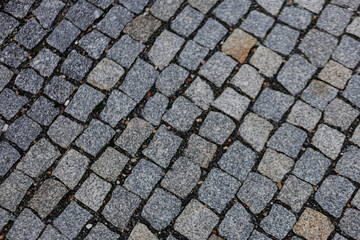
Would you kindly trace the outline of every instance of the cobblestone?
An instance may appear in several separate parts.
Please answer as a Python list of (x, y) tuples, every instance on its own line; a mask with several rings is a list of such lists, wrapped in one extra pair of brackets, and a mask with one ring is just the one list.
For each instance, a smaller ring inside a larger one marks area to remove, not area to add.
[(201, 45), (210, 49), (214, 49), (217, 44), (225, 35), (228, 31), (224, 26), (215, 20), (213, 19), (208, 19), (204, 25), (199, 29), (195, 37), (194, 36), (194, 41), (198, 42)]

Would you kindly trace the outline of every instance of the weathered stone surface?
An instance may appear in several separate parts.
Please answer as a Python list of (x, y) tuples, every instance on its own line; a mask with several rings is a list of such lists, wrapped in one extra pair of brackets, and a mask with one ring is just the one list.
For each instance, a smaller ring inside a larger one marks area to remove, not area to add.
[(222, 46), (222, 51), (227, 54), (233, 57), (239, 61), (242, 65), (244, 63), (252, 47), (254, 47), (257, 41), (255, 38), (243, 31), (239, 29), (235, 29), (235, 31), (230, 35)]
[(114, 87), (120, 78), (124, 73), (124, 71), (122, 67), (110, 59), (104, 58), (90, 73), (87, 79), (88, 82), (92, 85), (98, 88), (108, 90)]

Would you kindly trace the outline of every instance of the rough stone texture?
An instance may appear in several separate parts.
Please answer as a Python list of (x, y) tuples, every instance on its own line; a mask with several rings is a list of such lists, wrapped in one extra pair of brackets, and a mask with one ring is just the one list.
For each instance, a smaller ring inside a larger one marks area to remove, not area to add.
[(32, 69), (25, 69), (21, 71), (16, 78), (15, 81), (16, 86), (22, 90), (26, 91), (32, 94), (37, 94), (42, 87), (42, 86), (44, 79), (40, 76)]
[(230, 25), (233, 25), (237, 23), (241, 17), (243, 17), (249, 9), (251, 4), (252, 3), (248, 0), (226, 0), (220, 4), (214, 11), (215, 15), (220, 19)]
[(3, 209), (0, 209), (0, 229), (1, 229), (7, 224), (11, 217), (11, 214), (7, 211)]
[(255, 68), (247, 64), (244, 64), (235, 75), (232, 79), (231, 82), (235, 86), (240, 88), (241, 90), (252, 98), (255, 98), (258, 94), (264, 81), (264, 79)]
[(5, 88), (0, 94), (0, 113), (5, 119), (9, 120), (14, 117), (19, 110), (28, 102), (28, 99), (24, 96), (18, 95), (13, 91), (11, 89)]
[(28, 58), (29, 54), (17, 45), (15, 43), (11, 43), (11, 44), (4, 48), (2, 52), (0, 54), (0, 62), (1, 62), (11, 67), (17, 68), (18, 67)]
[(204, 14), (205, 14), (216, 4), (217, 0), (189, 0), (190, 5), (197, 9)]
[(347, 130), (355, 119), (358, 117), (359, 113), (356, 109), (353, 108), (342, 100), (338, 98), (335, 98), (327, 107), (324, 112), (324, 119), (326, 123), (339, 127), (343, 130)]
[(289, 54), (295, 46), (296, 42), (297, 39), (300, 33), (299, 32), (288, 27), (284, 25), (277, 24), (266, 38), (265, 42), (264, 43), (265, 45), (273, 50), (283, 54)]
[(322, 12), (318, 21), (317, 22), (317, 26), (322, 29), (333, 35), (338, 36), (342, 34), (348, 24), (349, 24), (352, 14), (349, 10), (339, 7), (335, 5), (328, 5)]
[(276, 16), (279, 12), (283, 4), (284, 0), (256, 0), (256, 2), (260, 4), (265, 10), (271, 14)]
[(340, 229), (350, 236), (356, 239), (359, 239), (360, 237), (360, 215), (360, 211), (354, 209), (350, 209), (350, 208), (346, 210), (343, 217), (340, 222)]
[(40, 97), (33, 105), (27, 113), (27, 115), (38, 123), (42, 125), (47, 126), (51, 124), (53, 120), (59, 113), (59, 109), (55, 108), (54, 103), (53, 103), (44, 97)]
[(355, 39), (345, 35), (340, 42), (332, 56), (333, 59), (338, 62), (349, 68), (355, 68), (355, 66), (359, 63), (360, 59), (360, 42), (356, 40)]
[(322, 124), (321, 124), (319, 128), (317, 130), (313, 138), (312, 139), (312, 144), (328, 157), (334, 160), (337, 157), (341, 150), (345, 137), (345, 135), (344, 135), (338, 131), (326, 125)]
[(260, 38), (264, 38), (265, 37), (267, 32), (271, 27), (274, 23), (274, 19), (271, 17), (256, 10), (254, 10), (249, 13), (248, 17), (244, 20), (240, 26), (240, 28)]
[[(51, 46), (63, 53), (67, 48), (75, 39), (80, 34), (80, 30), (73, 25), (73, 24), (66, 20), (63, 20), (54, 30), (48, 37), (46, 41)], [(66, 38), (62, 37), (64, 36), (68, 36)]]
[(92, 61), (86, 57), (83, 56), (79, 54), (74, 50), (72, 51), (71, 51), (61, 68), (61, 72), (65, 74), (67, 76), (71, 78), (79, 81), (83, 79), (83, 78), (90, 68), (92, 64)]
[(114, 87), (120, 78), (124, 73), (124, 71), (122, 67), (110, 59), (104, 58), (90, 73), (87, 79), (87, 82), (96, 87), (102, 89), (109, 90)]
[(13, 165), (21, 156), (17, 150), (8, 143), (4, 141), (1, 141), (0, 144), (0, 176), (4, 176), (10, 169)]
[(75, 86), (69, 82), (59, 77), (55, 77), (45, 86), (44, 91), (44, 93), (52, 99), (61, 104), (65, 103), (66, 101), (69, 97), (75, 90)]
[(110, 230), (103, 224), (102, 223), (98, 223), (90, 232), (84, 239), (87, 240), (89, 240), (103, 239), (108, 240), (117, 239), (120, 237), (119, 234), (116, 233)]
[(5, 13), (1, 12), (0, 15), (0, 22), (2, 26), (1, 30), (0, 31), (0, 44), (2, 44), (6, 37), (13, 31), (15, 27), (19, 25), (19, 23), (17, 20)]
[(46, 227), (46, 228), (42, 233), (39, 239), (40, 240), (58, 240), (67, 239), (67, 237), (61, 233), (55, 228), (51, 225), (49, 223)]
[(358, 94), (359, 94), (360, 90), (360, 76), (358, 75), (354, 75), (350, 80), (344, 92), (343, 91), (343, 96), (356, 105), (356, 106), (360, 106), (360, 98)]
[(197, 28), (204, 18), (204, 15), (199, 12), (193, 8), (189, 5), (188, 4), (181, 12), (171, 23), (171, 27), (174, 31), (183, 36), (187, 37)]
[(60, 11), (65, 5), (66, 4), (59, 0), (44, 0), (36, 10), (32, 12), (36, 15), (36, 16), (40, 23), (44, 28), (49, 28)]
[(326, 240), (335, 228), (334, 227), (329, 218), (319, 212), (316, 211), (310, 208), (306, 208), (305, 210), (300, 217), (300, 218), (293, 228), (293, 230), (296, 234), (306, 238), (307, 239), (322, 240)]
[(163, 114), (164, 114), (168, 105), (169, 101), (165, 96), (159, 93), (157, 93), (149, 99), (146, 104), (141, 114), (147, 121), (154, 125), (159, 125)]
[(27, 22), (20, 30), (15, 36), (14, 39), (22, 45), (26, 47), (27, 49), (31, 49), (37, 45), (45, 35), (46, 33), (43, 28), (42, 28), (35, 19), (36, 18), (32, 18), (27, 21)]
[(163, 0), (156, 0), (154, 4), (152, 6), (150, 10), (153, 15), (162, 20), (165, 21), (169, 20), (171, 16), (173, 16), (184, 0), (175, 0), (171, 1)]
[(213, 19), (208, 19), (204, 25), (199, 29), (194, 39), (194, 41), (198, 42), (201, 45), (210, 49), (214, 49), (217, 44), (225, 35), (228, 31), (224, 26), (215, 20)]
[(191, 200), (191, 201), (177, 219), (174, 226), (175, 230), (187, 237), (191, 239), (198, 240), (206, 240), (210, 235), (212, 230), (218, 222), (218, 218), (215, 213), (214, 213), (209, 209), (196, 200)]
[(185, 198), (197, 184), (198, 181), (201, 175), (201, 170), (199, 166), (195, 164), (191, 161), (186, 158), (178, 158), (171, 168), (167, 173), (161, 183), (161, 186), (165, 188), (176, 195), (181, 198)]
[(298, 100), (294, 105), (292, 108), (290, 113), (287, 119), (287, 122), (297, 126), (302, 127), (308, 131), (312, 131), (315, 127), (319, 121), (321, 117), (321, 113), (318, 109), (314, 108), (300, 100)]
[(325, 110), (326, 106), (334, 99), (338, 92), (339, 91), (335, 88), (321, 81), (316, 80), (312, 80), (310, 84), (308, 86), (303, 92), (301, 96), (301, 97), (304, 101), (317, 108), (320, 110)]
[(84, 31), (102, 14), (102, 11), (91, 4), (84, 0), (80, 0), (70, 8), (65, 17), (70, 20), (73, 24), (79, 28)]
[(100, 57), (105, 50), (110, 41), (110, 39), (98, 31), (94, 30), (82, 37), (79, 42), (79, 46), (83, 48), (89, 55), (89, 56), (94, 58), (96, 59), (100, 58)]
[(198, 44), (192, 40), (191, 40), (189, 41), (188, 41), (184, 48), (179, 57), (179, 64), (184, 67), (190, 70), (195, 70), (199, 65), (208, 53), (209, 51), (207, 48), (202, 46)]
[(319, 203), (322, 208), (333, 216), (337, 218), (341, 216), (343, 209), (355, 190), (355, 186), (351, 182), (345, 178), (340, 176), (330, 175), (325, 180), (321, 185), (319, 189), (315, 195), (315, 200)]
[(360, 160), (359, 162), (360, 149), (354, 146), (350, 146), (339, 160), (336, 166), (335, 171), (346, 177), (350, 178), (350, 179), (359, 183), (360, 181), (359, 172), (360, 174)]
[(204, 110), (207, 110), (214, 99), (214, 94), (210, 86), (203, 80), (199, 77), (197, 77), (191, 84), (189, 88), (185, 91), (185, 96), (189, 97), (196, 105), (200, 107)]
[(2, 65), (0, 65), (0, 90), (1, 92), (4, 88), (9, 82), (14, 74), (12, 71), (11, 71), (6, 67)]
[(195, 134), (191, 135), (188, 141), (188, 145), (186, 149), (184, 151), (184, 155), (195, 163), (199, 165), (204, 168), (208, 168), (209, 165), (212, 160), (217, 148), (218, 147), (214, 144), (209, 142), (199, 136)]
[(174, 218), (179, 214), (181, 205), (181, 201), (173, 195), (168, 193), (161, 189), (157, 188), (147, 203), (144, 207), (141, 216), (143, 217), (148, 221), (149, 221), (152, 226), (158, 230), (161, 230), (167, 227)]
[(255, 54), (251, 57), (250, 62), (253, 66), (259, 69), (260, 73), (261, 73), (268, 77), (273, 77), (279, 68), (282, 62), (282, 57), (271, 50), (261, 45), (256, 49), (256, 50)]
[(307, 28), (307, 27), (310, 23), (312, 18), (312, 14), (306, 10), (301, 8), (299, 8), (292, 6), (286, 6), (281, 12), (279, 16), (279, 19), (284, 22), (298, 29), (302, 29), (303, 30)]
[(249, 173), (247, 178), (241, 187), (238, 193), (237, 192), (237, 197), (245, 204), (249, 207), (252, 212), (256, 214), (260, 213), (266, 206), (272, 198), (277, 190), (276, 184), (269, 179), (259, 174), (255, 173)]
[(324, 2), (325, 4), (325, 0), (295, 0), (294, 3), (296, 3), (300, 5), (302, 7), (307, 9), (312, 12), (317, 13), (319, 13), (323, 8)]
[(358, 17), (356, 17), (351, 23), (346, 29), (346, 32), (354, 35), (358, 37), (360, 37), (360, 32), (359, 28), (360, 24), (360, 18)]
[(346, 85), (348, 80), (351, 78), (352, 74), (351, 70), (338, 63), (334, 61), (330, 60), (325, 66), (319, 74), (319, 78), (324, 81), (340, 89), (344, 89), (345, 85)]
[(128, 34), (134, 39), (141, 42), (147, 42), (148, 40), (154, 32), (156, 32), (159, 27), (160, 27), (161, 23), (158, 19), (145, 15), (139, 15), (126, 25), (124, 32)]
[(175, 94), (176, 92), (185, 81), (189, 73), (186, 70), (179, 66), (175, 64), (170, 64), (168, 67), (163, 70), (157, 79), (155, 84), (156, 88), (160, 90), (164, 95), (169, 97)]
[(36, 70), (39, 71), (40, 74), (45, 77), (49, 77), (52, 74), (60, 59), (60, 57), (48, 49), (44, 48), (37, 55), (31, 63), (30, 65)]
[(131, 240), (143, 239), (154, 240), (158, 240), (158, 239), (145, 225), (141, 223), (137, 223), (130, 235), (128, 239)]

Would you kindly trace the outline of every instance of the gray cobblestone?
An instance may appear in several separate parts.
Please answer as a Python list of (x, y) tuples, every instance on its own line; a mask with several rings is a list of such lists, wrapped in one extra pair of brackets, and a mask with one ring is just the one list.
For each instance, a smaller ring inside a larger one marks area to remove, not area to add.
[(184, 151), (184, 155), (197, 164), (204, 168), (208, 168), (208, 167), (214, 156), (216, 151), (217, 147), (216, 145), (207, 141), (201, 137), (195, 134), (191, 135), (188, 141), (188, 145), (186, 149)]
[(169, 100), (163, 95), (159, 93), (157, 93), (149, 99), (146, 104), (142, 112), (142, 116), (149, 122), (154, 125), (159, 125), (162, 117), (168, 105)]
[(110, 89), (114, 87), (124, 73), (124, 69), (119, 65), (113, 61), (107, 58), (105, 58), (100, 62), (96, 65), (96, 66), (90, 73), (87, 79), (87, 82), (96, 87), (100, 89), (110, 90)]
[(312, 18), (312, 14), (304, 9), (295, 7), (293, 6), (288, 6), (290, 7), (285, 7), (281, 12), (279, 19), (284, 22), (298, 29), (302, 29), (303, 30), (307, 28), (307, 27), (310, 23)]
[(301, 97), (304, 101), (317, 108), (320, 110), (325, 110), (326, 106), (334, 99), (338, 92), (339, 91), (335, 88), (323, 82), (316, 80), (312, 80), (310, 84), (308, 86), (303, 92), (301, 96)]
[(204, 110), (208, 110), (209, 106), (213, 102), (214, 98), (214, 94), (210, 86), (203, 80), (199, 77), (198, 77), (191, 83), (190, 87), (186, 90), (185, 95), (191, 99), (196, 105), (200, 107)]
[(179, 57), (179, 61), (180, 65), (190, 70), (195, 70), (208, 53), (210, 51), (206, 48), (201, 46), (195, 42), (191, 40), (185, 45), (185, 46)]
[(360, 59), (360, 42), (356, 40), (355, 39), (345, 35), (342, 39), (338, 46), (333, 54), (332, 58), (336, 61), (344, 65), (349, 68), (353, 68), (359, 63)]
[(300, 33), (284, 25), (277, 24), (266, 38), (264, 44), (271, 49), (283, 54), (289, 54), (295, 46), (296, 42), (297, 39)]
[(349, 24), (352, 14), (349, 10), (339, 7), (335, 5), (328, 5), (322, 12), (318, 21), (317, 22), (317, 26), (322, 29), (336, 36), (338, 36), (342, 34), (348, 24)]
[(36, 70), (39, 71), (40, 74), (45, 77), (49, 77), (52, 74), (60, 59), (60, 57), (48, 49), (44, 48), (37, 55), (31, 63), (30, 65)]
[(340, 159), (337, 164), (335, 170), (342, 175), (347, 177), (353, 180), (353, 181), (360, 182), (359, 171), (360, 162), (358, 159), (359, 154), (360, 156), (360, 151), (357, 147), (353, 146), (350, 146), (346, 151)]
[(44, 97), (40, 97), (33, 105), (27, 113), (28, 116), (39, 124), (47, 126), (51, 124), (54, 119), (59, 113), (59, 109), (55, 108), (55, 107), (54, 103), (53, 103)]
[[(68, 21), (67, 20), (63, 20), (54, 30), (48, 37), (46, 41), (50, 45), (58, 50), (62, 53), (63, 53), (66, 49), (75, 39), (80, 34), (80, 30)], [(64, 36), (68, 36), (66, 38), (62, 37)]]
[(172, 22), (171, 24), (171, 28), (181, 35), (187, 37), (197, 28), (204, 18), (204, 16), (199, 12), (188, 5), (181, 12)]
[(1, 141), (0, 144), (0, 176), (4, 176), (10, 169), (14, 164), (21, 156), (17, 150), (8, 143), (4, 141)]
[(226, 0), (220, 4), (214, 11), (215, 15), (221, 20), (226, 22), (231, 25), (235, 25), (239, 20), (242, 17), (246, 14), (250, 7), (251, 3), (250, 1), (246, 0)]
[(28, 100), (25, 96), (21, 96), (17, 95), (16, 94), (15, 92), (7, 88), (5, 88), (0, 94), (0, 113), (5, 119), (9, 120), (14, 117), (19, 110), (28, 102)]
[(164, 95), (169, 97), (175, 94), (176, 92), (185, 81), (189, 73), (186, 70), (179, 66), (175, 64), (170, 64), (168, 67), (163, 70), (159, 76), (156, 81), (156, 88), (160, 90)]
[(264, 38), (265, 37), (267, 32), (271, 27), (274, 23), (274, 19), (271, 17), (255, 10), (249, 13), (248, 17), (244, 20), (240, 26), (241, 29), (243, 29), (248, 32), (251, 33), (260, 38)]
[(37, 239), (37, 238), (40, 234), (44, 226), (44, 225), (37, 216), (28, 209), (24, 209), (12, 226), (7, 235), (7, 238), (11, 240), (20, 239)]
[(20, 30), (17, 35), (15, 35), (14, 39), (22, 45), (26, 47), (27, 49), (31, 49), (37, 45), (45, 35), (46, 33), (44, 30), (35, 19), (36, 18), (31, 18)]
[(83, 79), (85, 75), (89, 70), (92, 64), (92, 61), (86, 57), (83, 56), (79, 54), (74, 50), (72, 51), (71, 51), (61, 68), (61, 72), (65, 74), (67, 76), (71, 78), (79, 81)]
[(79, 46), (83, 48), (89, 55), (89, 56), (94, 58), (96, 59), (100, 58), (100, 57), (105, 50), (110, 41), (110, 39), (98, 31), (94, 30), (95, 31), (90, 32), (80, 39), (79, 44)]
[(344, 141), (345, 137), (343, 134), (336, 130), (326, 125), (322, 124), (321, 124), (312, 139), (312, 144), (316, 147), (329, 158), (334, 159), (337, 157), (341, 150), (342, 145)]
[(194, 36), (194, 41), (198, 42), (201, 45), (210, 49), (214, 49), (218, 42), (225, 36), (228, 31), (224, 26), (217, 21), (213, 19), (208, 19), (204, 25), (199, 29), (195, 37)]

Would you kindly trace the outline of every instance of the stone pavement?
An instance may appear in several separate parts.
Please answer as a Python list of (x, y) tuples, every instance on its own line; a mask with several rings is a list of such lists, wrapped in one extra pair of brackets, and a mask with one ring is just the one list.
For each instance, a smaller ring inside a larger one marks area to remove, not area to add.
[(119, 239), (142, 240), (267, 240), (271, 239), (346, 240), (360, 240), (360, 0), (1, 0), (0, 5), (0, 239), (19, 240), (55, 240), (66, 239), (104, 240)]

